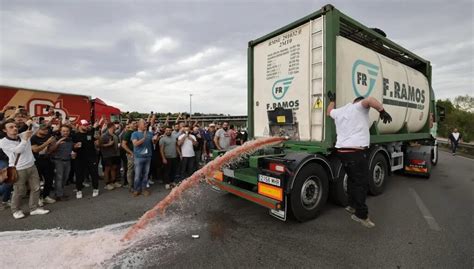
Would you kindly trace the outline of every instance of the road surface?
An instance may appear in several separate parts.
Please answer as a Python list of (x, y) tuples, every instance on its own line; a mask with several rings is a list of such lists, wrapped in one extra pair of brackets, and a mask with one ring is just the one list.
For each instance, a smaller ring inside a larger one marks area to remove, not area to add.
[[(368, 202), (371, 218), (376, 224), (376, 228), (368, 229), (351, 220), (349, 215), (341, 208), (328, 203), (317, 219), (303, 223), (292, 221), (283, 222), (271, 217), (266, 209), (231, 195), (216, 192), (204, 184), (187, 194), (177, 203), (171, 206), (166, 216), (160, 219), (147, 231), (145, 238), (130, 248), (124, 249), (102, 263), (103, 267), (216, 268), (473, 268), (473, 210), (474, 160), (459, 156), (452, 156), (445, 152), (440, 152), (439, 164), (434, 169), (430, 179), (392, 175), (387, 183), (385, 193), (376, 197), (369, 197)], [(0, 230), (5, 231), (60, 228), (70, 230), (88, 230), (102, 227), (110, 224), (128, 222), (136, 219), (168, 193), (161, 185), (154, 185), (152, 196), (134, 198), (124, 189), (107, 192), (103, 191), (98, 198), (90, 198), (90, 189), (85, 192), (86, 198), (49, 205), (50, 214), (43, 216), (30, 216), (21, 220), (14, 220), (8, 210), (0, 211)], [(191, 237), (198, 234), (197, 240)]]

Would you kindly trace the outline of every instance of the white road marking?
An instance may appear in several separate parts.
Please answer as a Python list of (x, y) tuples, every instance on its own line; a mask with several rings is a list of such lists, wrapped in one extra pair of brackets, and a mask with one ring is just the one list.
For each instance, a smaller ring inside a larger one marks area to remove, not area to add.
[(413, 188), (409, 188), (412, 193), (415, 199), (416, 203), (424, 218), (430, 228), (431, 229), (437, 231), (441, 231), (441, 229), (437, 222), (423, 202), (422, 200), (417, 193)]

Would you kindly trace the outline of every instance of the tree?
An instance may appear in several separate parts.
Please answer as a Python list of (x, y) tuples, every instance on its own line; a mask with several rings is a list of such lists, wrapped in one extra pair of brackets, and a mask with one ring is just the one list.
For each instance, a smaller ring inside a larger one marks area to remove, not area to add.
[(469, 112), (474, 112), (474, 97), (470, 96), (466, 94), (465, 96), (457, 96), (454, 100), (454, 104), (458, 109)]
[(470, 99), (472, 105), (472, 97), (464, 96), (459, 96), (454, 99), (463, 100), (464, 103), (460, 105), (459, 104), (453, 104), (449, 99), (441, 100), (437, 100), (437, 106), (442, 106), (445, 110), (445, 117), (444, 121), (438, 122), (438, 135), (442, 137), (448, 137), (451, 132), (454, 128), (458, 128), (463, 135), (464, 141), (469, 142), (474, 139), (474, 112), (463, 110), (468, 106), (464, 106), (465, 103), (469, 103)]

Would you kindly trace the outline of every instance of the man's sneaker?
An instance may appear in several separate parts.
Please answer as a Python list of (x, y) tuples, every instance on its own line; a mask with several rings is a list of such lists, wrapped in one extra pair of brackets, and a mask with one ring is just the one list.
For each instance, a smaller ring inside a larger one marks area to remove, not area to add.
[(25, 217), (24, 213), (21, 211), (17, 211), (13, 213), (13, 217), (16, 219), (20, 219)]
[(55, 199), (51, 198), (48, 196), (47, 196), (43, 199), (44, 201), (44, 203), (51, 204), (55, 203), (56, 201)]
[(345, 206), (345, 209), (348, 213), (353, 214), (355, 214), (356, 210), (352, 207), (351, 206), (347, 206), (346, 208)]
[(111, 184), (107, 184), (104, 188), (104, 189), (109, 190), (113, 190), (114, 188), (115, 187)]
[(92, 197), (97, 197), (99, 194), (99, 190), (98, 189), (94, 189), (92, 195)]
[(30, 212), (30, 215), (42, 215), (47, 214), (51, 211), (47, 210), (44, 209), (40, 207)]
[(83, 195), (82, 197), (82, 191), (77, 191), (76, 194), (76, 198), (78, 199), (82, 199)]
[(38, 206), (43, 207), (44, 206), (44, 202), (42, 198), (39, 198), (38, 202)]
[(150, 191), (146, 190), (144, 190), (143, 193), (144, 196), (149, 196), (150, 195)]
[(165, 188), (166, 190), (170, 190), (171, 188), (170, 184), (165, 184)]
[(118, 182), (114, 182), (116, 183), (113, 183), (114, 188), (119, 188), (123, 185)]
[(141, 194), (139, 193), (140, 192), (134, 191), (132, 195), (134, 196), (132, 197), (137, 197)]
[(368, 228), (372, 228), (376, 226), (375, 225), (368, 217), (366, 219), (362, 219), (354, 215), (352, 215), (351, 218), (355, 221), (356, 221), (360, 223), (364, 226)]
[(85, 182), (84, 181), (82, 185), (85, 187), (90, 187), (90, 184)]
[(148, 182), (151, 186), (152, 185), (156, 183), (154, 181), (150, 179)]

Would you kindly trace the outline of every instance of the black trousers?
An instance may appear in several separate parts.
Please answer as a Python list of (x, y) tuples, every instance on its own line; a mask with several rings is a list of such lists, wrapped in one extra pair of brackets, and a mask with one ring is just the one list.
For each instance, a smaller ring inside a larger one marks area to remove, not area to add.
[(98, 165), (93, 155), (91, 158), (80, 159), (76, 159), (75, 162), (76, 184), (76, 189), (80, 192), (83, 188), (83, 183), (86, 176), (88, 174), (91, 178), (93, 189), (98, 189), (99, 181), (98, 169)]
[(368, 216), (368, 208), (366, 204), (366, 200), (369, 184), (369, 179), (368, 154), (367, 150), (357, 150), (353, 152), (337, 152), (337, 157), (341, 160), (344, 169), (348, 176), (347, 184), (348, 198), (349, 206), (354, 207), (356, 211), (355, 215), (362, 219), (366, 219)]
[(163, 162), (163, 180), (166, 185), (175, 181), (177, 176), (179, 164), (178, 158), (167, 158), (167, 162), (165, 165)]
[(180, 163), (180, 181), (188, 177), (194, 173), (195, 169), (195, 164), (196, 158), (194, 157), (183, 157)]
[[(121, 148), (120, 151), (121, 166), (123, 169), (123, 173), (122, 178), (123, 176), (123, 185), (128, 185), (127, 177), (128, 167), (128, 162), (126, 154), (126, 151)], [(120, 167), (118, 167), (118, 171), (117, 175), (120, 175)]]
[(50, 159), (49, 157), (39, 157), (35, 162), (38, 172), (39, 175), (44, 181), (43, 191), (41, 196), (44, 198), (45, 197), (49, 196), (50, 193), (53, 187), (54, 173), (54, 168), (55, 170), (54, 164)]

